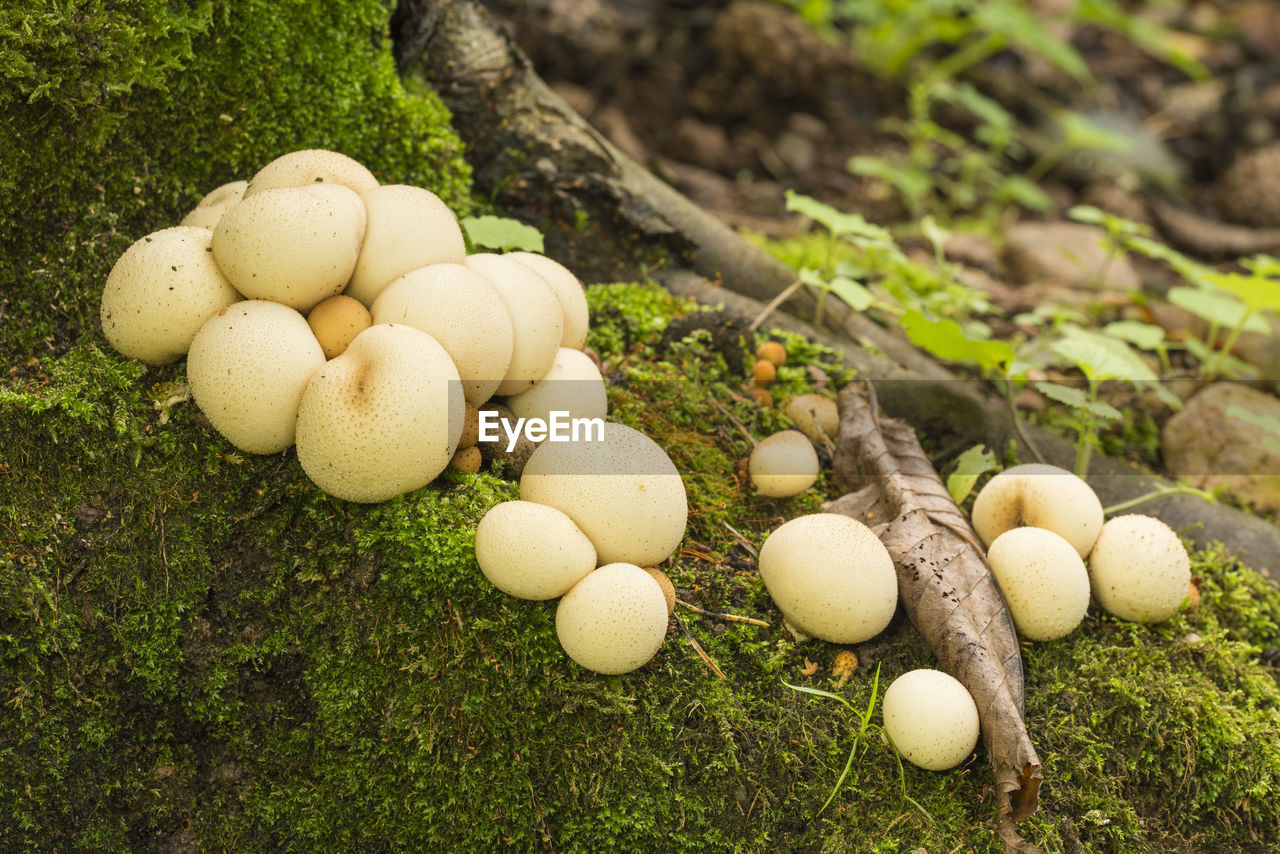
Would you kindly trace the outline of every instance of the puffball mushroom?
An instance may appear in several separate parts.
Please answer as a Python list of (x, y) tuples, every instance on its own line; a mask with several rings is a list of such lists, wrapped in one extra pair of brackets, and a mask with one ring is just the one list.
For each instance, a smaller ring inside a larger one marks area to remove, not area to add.
[(335, 184), (318, 184), (301, 187), (272, 188), (241, 200), (225, 212), (213, 231), (212, 247), (214, 259), (235, 288), (247, 298), (272, 300), (304, 312), (326, 298), (342, 291), (353, 273), (364, 232), (364, 213), (362, 199), (349, 188)]
[(1089, 605), (1090, 585), (1087, 571), (1077, 551), (1066, 539), (1048, 530), (1032, 527), (1022, 527), (1009, 530), (997, 537), (988, 548), (988, 562), (1005, 598), (1019, 634), (1030, 640), (1047, 641), (1063, 637), (1075, 629), (1084, 618)]
[(373, 302), (372, 312), (374, 323), (401, 323), (421, 329), (436, 338), (453, 360), (463, 384), (463, 392), (467, 401), (476, 406), (488, 400), (498, 388), (510, 365), (514, 340), (513, 322), (506, 305), (496, 289), (481, 275), (460, 264), (442, 262), (412, 270), (392, 281)]
[(789, 624), (804, 633), (833, 643), (849, 644), (865, 641), (880, 633), (889, 624), (898, 603), (897, 578), (892, 559), (878, 537), (862, 523), (844, 515), (819, 513), (794, 518), (773, 531), (761, 546), (758, 558), (759, 572), (773, 600)]
[(563, 330), (559, 347), (580, 350), (585, 346), (589, 323), (589, 311), (582, 283), (572, 272), (555, 260), (541, 254), (517, 250), (506, 255), (530, 268), (548, 282), (556, 294), (561, 306), (563, 319)]
[(1178, 535), (1162, 521), (1145, 515), (1130, 514), (1114, 517), (1106, 522), (1089, 557), (1089, 568), (1094, 596), (1103, 609), (1121, 619), (1138, 622), (1156, 623), (1168, 619), (1178, 612), (1187, 596), (1191, 578), (1189, 557)]
[(975, 702), (963, 684), (946, 673), (931, 669), (916, 669), (903, 674), (893, 681), (884, 694), (882, 708), (885, 732), (899, 753), (911, 763), (927, 770), (941, 771), (956, 767), (972, 754), (977, 744), (980, 730), (980, 722)]
[(640, 567), (629, 563), (617, 562), (602, 566), (584, 577), (559, 602), (556, 614), (557, 635), (565, 652), (582, 667), (606, 675), (627, 673), (642, 666), (652, 658), (662, 644), (668, 625), (666, 601), (658, 582)]
[(514, 597), (531, 600), (546, 600), (562, 596), (597, 567), (597, 558), (594, 546), (567, 515), (551, 507), (521, 500), (499, 503), (488, 511), (478, 524), (475, 537), (476, 558), (485, 577), (497, 588)]
[(507, 399), (506, 404), (517, 417), (548, 420), (552, 411), (568, 412), (568, 418), (604, 418), (607, 413), (607, 397), (603, 378), (592, 360), (580, 351), (561, 347), (549, 371), (530, 389)]
[(297, 453), (303, 470), (320, 489), (334, 496), (356, 502), (379, 502), (425, 486), (445, 469), (456, 451), (463, 425), (464, 401), (457, 371), (444, 348), (427, 333), (407, 325), (377, 323), (356, 336), (344, 353), (319, 369), (306, 386), (297, 415)]
[(248, 185), (248, 181), (238, 180), (223, 184), (211, 191), (181, 220), (180, 225), (213, 229), (225, 211), (241, 200)]
[(453, 213), (439, 197), (425, 189), (408, 185), (393, 184), (374, 187), (360, 194), (368, 214), (364, 241), (349, 284), (345, 292), (370, 307), (381, 292), (389, 283), (412, 270), (439, 263), (462, 263), (466, 256), (465, 245), (461, 229)]
[(619, 423), (606, 423), (603, 430), (603, 441), (594, 435), (565, 442), (544, 442), (532, 453), (524, 467), (520, 482), (520, 498), (557, 508), (568, 515), (594, 544), (601, 563), (625, 562), (641, 565), (658, 565), (678, 547), (684, 536), (688, 509), (685, 489), (678, 471), (662, 448), (645, 434)]
[(563, 311), (555, 292), (545, 279), (509, 256), (484, 253), (469, 255), (465, 261), (467, 267), (485, 277), (496, 290), (506, 306), (513, 323), (513, 348), (510, 364), (497, 389), (497, 394), (504, 396), (516, 395), (529, 389), (551, 369), (563, 336)]
[(784, 430), (769, 436), (758, 443), (752, 452), (748, 464), (749, 476), (758, 493), (768, 497), (790, 497), (805, 491), (815, 483), (819, 470), (819, 460), (810, 440), (800, 432), (792, 430)]
[(358, 193), (377, 187), (378, 181), (369, 170), (356, 160), (342, 153), (321, 149), (308, 149), (290, 152), (270, 162), (256, 173), (249, 182), (244, 194), (247, 198), (269, 189), (326, 183), (344, 186)]
[(1025, 525), (1050, 530), (1068, 540), (1082, 558), (1088, 555), (1103, 525), (1103, 511), (1099, 499), (1085, 481), (1066, 469), (1044, 464), (1025, 464), (1012, 467), (996, 475), (982, 489), (976, 497), (972, 513), (974, 528), (985, 545), (990, 545), (999, 535), (1012, 528)]
[(784, 406), (784, 412), (803, 433), (816, 442), (822, 442), (824, 436), (832, 441), (837, 439), (839, 423), (838, 409), (836, 403), (827, 397), (817, 394), (802, 394), (789, 399)]
[(108, 275), (101, 300), (100, 317), (104, 334), (111, 346), (123, 355), (156, 365), (173, 362), (187, 353), (196, 334), (208, 319), (224, 308), (240, 300), (240, 296), (215, 263), (209, 250), (212, 233), (208, 229), (179, 226), (155, 232), (136, 241), (119, 258)]
[(316, 305), (307, 316), (308, 322), (322, 348), (326, 359), (332, 359), (341, 354), (358, 334), (371, 326), (373, 321), (369, 311), (360, 302), (340, 293), (327, 298)]
[(271, 301), (251, 300), (232, 303), (207, 321), (193, 339), (187, 361), (187, 375), (193, 398), (214, 428), (237, 448), (248, 453), (267, 454), (281, 452), (294, 443), (296, 422), (303, 391), (313, 374), (325, 364), (323, 352), (302, 315), (288, 307)]

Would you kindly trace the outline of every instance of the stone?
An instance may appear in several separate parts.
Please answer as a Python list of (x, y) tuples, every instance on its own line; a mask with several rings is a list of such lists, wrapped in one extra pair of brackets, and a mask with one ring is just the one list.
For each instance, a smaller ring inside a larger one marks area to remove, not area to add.
[(1006, 231), (1003, 259), (1010, 278), (1024, 283), (1051, 282), (1077, 289), (1093, 290), (1098, 287), (1098, 277), (1101, 272), (1105, 287), (1123, 289), (1139, 289), (1141, 282), (1134, 268), (1123, 254), (1118, 253), (1108, 262), (1104, 246), (1105, 232), (1096, 226), (1066, 222), (1019, 222)]
[[(1164, 464), (1169, 473), (1199, 488), (1221, 488), (1237, 500), (1265, 512), (1280, 511), (1280, 399), (1245, 385), (1234, 383), (1216, 383), (1206, 387), (1190, 399), (1184, 408), (1169, 419), (1162, 432)], [(1254, 419), (1274, 422), (1275, 430), (1253, 423)], [(1231, 411), (1237, 407), (1247, 415), (1243, 418)]]
[(1259, 228), (1280, 227), (1280, 142), (1240, 154), (1222, 175), (1215, 188), (1216, 199), (1224, 217), (1230, 221)]

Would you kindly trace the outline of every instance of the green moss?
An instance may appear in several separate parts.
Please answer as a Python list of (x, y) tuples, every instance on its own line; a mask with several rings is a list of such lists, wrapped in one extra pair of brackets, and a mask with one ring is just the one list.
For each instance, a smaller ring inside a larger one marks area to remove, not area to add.
[[(516, 495), (515, 485), (486, 475), (447, 475), (428, 488), (383, 504), (363, 507), (325, 497), (306, 480), (293, 455), (241, 456), (203, 424), (192, 404), (171, 399), (182, 368), (147, 369), (91, 347), (75, 348), (0, 395), (0, 422), (16, 440), (0, 446), (7, 493), (0, 505), (0, 536), (7, 559), (0, 574), (0, 777), (11, 797), (0, 799), (0, 849), (135, 850), (184, 843), (214, 850), (722, 850), (997, 851), (985, 758), (945, 774), (898, 767), (886, 743), (865, 742), (845, 786), (825, 813), (816, 815), (844, 766), (856, 723), (842, 706), (786, 689), (784, 681), (830, 689), (833, 645), (789, 641), (756, 574), (750, 551), (783, 519), (815, 510), (829, 487), (784, 502), (756, 498), (735, 473), (749, 440), (786, 425), (778, 411), (756, 406), (699, 334), (660, 350), (665, 322), (693, 308), (653, 288), (613, 285), (588, 289), (599, 322), (590, 334), (610, 373), (612, 412), (660, 440), (686, 475), (692, 513), (684, 550), (666, 565), (683, 598), (710, 609), (769, 620), (763, 628), (680, 612), (693, 635), (729, 678), (719, 681), (674, 630), (653, 664), (624, 677), (587, 674), (563, 655), (554, 634), (554, 604), (517, 601), (490, 588), (474, 563), (471, 532), (489, 506)], [(1049, 851), (1177, 851), (1276, 847), (1280, 688), (1255, 653), (1280, 639), (1280, 594), (1259, 576), (1216, 553), (1199, 553), (1205, 603), (1198, 611), (1151, 629), (1093, 615), (1067, 640), (1026, 647), (1029, 725), (1046, 767), (1042, 809), (1024, 828)], [(901, 616), (882, 638), (856, 648), (863, 667), (841, 691), (856, 708), (866, 706), (875, 665), (885, 681), (933, 659)], [(830, 354), (791, 342), (789, 365), (827, 364)]]
[(149, 0), (122, 3), (13, 8), (0, 11), (0, 73), (8, 84), (0, 93), (0, 267), (5, 285), (4, 335), (0, 337), (0, 365), (17, 364), (34, 353), (63, 350), (74, 341), (97, 338), (99, 294), (108, 270), (127, 245), (151, 231), (175, 224), (208, 191), (225, 182), (248, 177), (276, 156), (301, 148), (336, 148), (364, 163), (385, 183), (411, 183), (434, 190), (458, 210), (469, 209), (469, 172), (443, 106), (432, 91), (405, 89), (394, 71), (387, 34), (389, 7), (380, 0), (349, 0), (339, 3), (261, 3), (233, 0), (189, 4)]

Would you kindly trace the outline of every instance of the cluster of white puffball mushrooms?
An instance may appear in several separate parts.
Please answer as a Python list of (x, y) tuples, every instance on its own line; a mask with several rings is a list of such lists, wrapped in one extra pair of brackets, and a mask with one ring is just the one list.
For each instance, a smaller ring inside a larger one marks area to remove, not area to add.
[(210, 192), (176, 227), (162, 229), (133, 243), (113, 267), (104, 288), (100, 317), (106, 338), (120, 353), (155, 365), (186, 357), (190, 393), (212, 426), (242, 452), (273, 455), (296, 444), (299, 461), (316, 486), (335, 496), (358, 502), (379, 502), (427, 485), (450, 464), (473, 472), (479, 467), (477, 412), (496, 394), (520, 417), (546, 419), (552, 409), (579, 418), (605, 417), (605, 387), (596, 364), (583, 352), (589, 315), (582, 285), (568, 269), (539, 253), (467, 254), (459, 222), (442, 200), (427, 189), (401, 184), (381, 185), (369, 170), (346, 154), (312, 149), (281, 155), (248, 180), (229, 183)]

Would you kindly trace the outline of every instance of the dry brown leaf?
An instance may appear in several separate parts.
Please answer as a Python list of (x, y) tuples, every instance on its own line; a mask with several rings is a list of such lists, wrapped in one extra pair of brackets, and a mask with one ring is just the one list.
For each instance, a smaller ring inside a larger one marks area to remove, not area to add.
[(819, 665), (815, 662), (811, 661), (806, 655), (804, 661), (804, 666), (801, 671), (802, 675), (807, 676), (812, 676), (819, 671)]
[(1037, 807), (1041, 765), (1023, 722), (1024, 685), (1022, 663), (1015, 626), (989, 568), (982, 545), (922, 450), (910, 424), (879, 414), (873, 388), (850, 384), (839, 394), (840, 431), (833, 463), (837, 481), (848, 493), (824, 509), (852, 516), (875, 530), (891, 554), (898, 572), (900, 596), (906, 610), (944, 669), (968, 688), (978, 706), (981, 728), (997, 784), (999, 833), (1010, 850), (1030, 853), (1040, 850), (1021, 839), (1015, 824), (1032, 814)]

